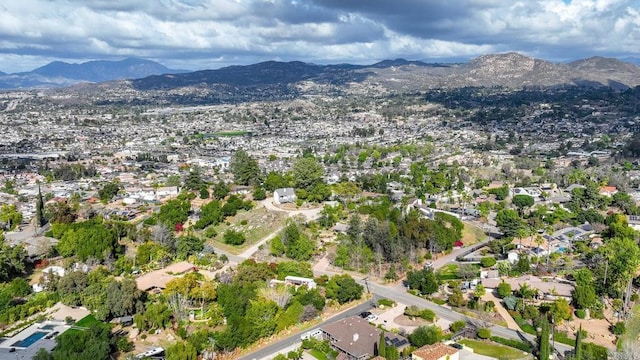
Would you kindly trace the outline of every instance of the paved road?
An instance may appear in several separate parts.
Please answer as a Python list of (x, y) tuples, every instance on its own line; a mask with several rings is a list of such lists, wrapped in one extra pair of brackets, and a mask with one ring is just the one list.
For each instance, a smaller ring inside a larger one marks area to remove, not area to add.
[(304, 333), (321, 327), (327, 324), (335, 322), (341, 319), (359, 314), (364, 311), (372, 309), (372, 304), (378, 299), (374, 297), (373, 301), (368, 301), (364, 303), (338, 314), (326, 320), (321, 323), (290, 336), (284, 339), (264, 347), (256, 351), (241, 357), (240, 360), (252, 360), (271, 359), (281, 352), (297, 344), (301, 344), (300, 336)]
[[(403, 289), (399, 289), (397, 285), (387, 286), (373, 283), (369, 283), (370, 290), (378, 296), (388, 298), (398, 302), (410, 305), (414, 305), (432, 310), (438, 317), (450, 321), (454, 321), (463, 320), (482, 327), (481, 321), (456, 312), (446, 307), (438, 305), (434, 303), (408, 293)], [(511, 339), (519, 339), (523, 336), (527, 339), (535, 343), (535, 336), (518, 331), (509, 329), (498, 325), (490, 326), (493, 335)], [(556, 342), (556, 349), (562, 353), (574, 349), (572, 347), (562, 344)], [(364, 280), (356, 280), (363, 284)]]

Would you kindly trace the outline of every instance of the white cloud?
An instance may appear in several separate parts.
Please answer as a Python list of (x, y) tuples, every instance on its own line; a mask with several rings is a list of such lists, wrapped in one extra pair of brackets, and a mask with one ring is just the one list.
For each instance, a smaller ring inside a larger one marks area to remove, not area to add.
[(140, 56), (185, 68), (210, 68), (237, 63), (244, 64), (267, 59), (298, 60), (321, 63), (334, 62), (371, 62), (386, 58), (404, 57), (413, 59), (447, 57), (471, 57), (490, 52), (518, 51), (550, 59), (563, 59), (597, 55), (638, 55), (640, 47), (640, 5), (634, 0), (459, 0), (454, 3), (447, 0), (195, 0), (158, 0), (150, 1), (128, 0), (20, 0), (0, 4), (0, 71), (26, 70), (27, 63), (41, 65), (53, 59), (72, 61)]

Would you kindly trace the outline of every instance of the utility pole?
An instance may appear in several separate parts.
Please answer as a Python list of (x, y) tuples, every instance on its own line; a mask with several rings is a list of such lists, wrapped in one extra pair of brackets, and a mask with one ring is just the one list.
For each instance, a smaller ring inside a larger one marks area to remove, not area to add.
[(369, 284), (369, 276), (368, 276), (364, 278), (363, 279), (364, 283), (365, 281), (366, 290), (367, 288), (367, 293), (370, 293)]

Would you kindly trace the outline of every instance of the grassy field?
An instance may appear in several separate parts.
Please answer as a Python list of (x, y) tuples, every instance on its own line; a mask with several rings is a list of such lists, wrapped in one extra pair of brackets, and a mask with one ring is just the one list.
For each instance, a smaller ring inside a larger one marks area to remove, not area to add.
[[(264, 208), (260, 208), (249, 211), (240, 211), (237, 215), (216, 227), (217, 235), (213, 242), (214, 246), (234, 254), (239, 254), (246, 248), (254, 244), (275, 231), (283, 225), (286, 218), (286, 214), (279, 212), (272, 212)], [(242, 246), (234, 246), (223, 243), (223, 237), (225, 232), (230, 229), (243, 232), (245, 234), (246, 240)], [(245, 220), (247, 225), (241, 225)]]
[(466, 222), (462, 233), (462, 237), (461, 241), (467, 246), (475, 244), (484, 240), (488, 237), (487, 236), (482, 229), (474, 225), (468, 224)]
[[(438, 269), (437, 273), (438, 277), (442, 280), (454, 280), (459, 279), (458, 274), (458, 264), (454, 263), (450, 263)], [(481, 268), (479, 264), (471, 264), (475, 270), (479, 273)]]
[(502, 360), (506, 360), (527, 359), (531, 358), (529, 354), (520, 350), (509, 347), (492, 342), (487, 342), (468, 339), (463, 339), (457, 342), (473, 349), (475, 353), (496, 358)]

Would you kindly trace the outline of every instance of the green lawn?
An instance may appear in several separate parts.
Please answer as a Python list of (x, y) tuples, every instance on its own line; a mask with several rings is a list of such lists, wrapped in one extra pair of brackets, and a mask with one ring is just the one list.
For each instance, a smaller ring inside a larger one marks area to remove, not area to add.
[(321, 360), (327, 360), (327, 356), (325, 354), (320, 351), (316, 349), (310, 349), (309, 352), (309, 354), (313, 356), (315, 358)]
[[(450, 263), (438, 269), (437, 274), (440, 280), (453, 280), (460, 279), (458, 276), (458, 264), (454, 263)], [(479, 264), (471, 264), (474, 269), (478, 273), (478, 277), (481, 267)]]
[(81, 327), (89, 327), (90, 325), (100, 323), (100, 321), (96, 319), (93, 315), (90, 314), (76, 322), (74, 325), (74, 326)]
[(520, 350), (498, 344), (493, 342), (472, 340), (470, 339), (463, 339), (457, 342), (473, 349), (475, 353), (496, 358), (502, 360), (512, 360), (529, 358), (530, 355)]

